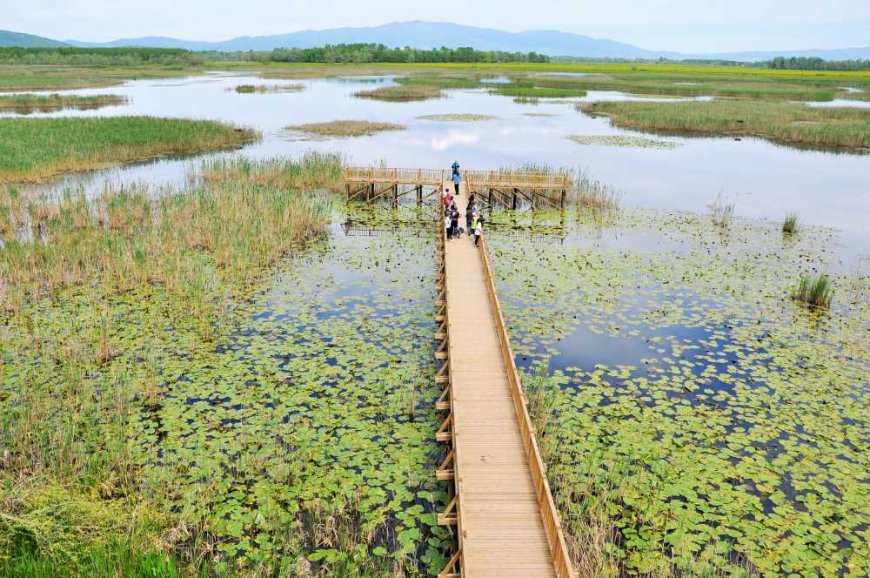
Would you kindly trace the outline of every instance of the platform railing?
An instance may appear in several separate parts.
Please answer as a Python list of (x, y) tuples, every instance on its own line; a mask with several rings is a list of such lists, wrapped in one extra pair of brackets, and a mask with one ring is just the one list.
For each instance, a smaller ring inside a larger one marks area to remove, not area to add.
[[(566, 191), (572, 187), (571, 176), (563, 172), (544, 171), (498, 170), (488, 171), (468, 170), (461, 173), (462, 179), (468, 183), (470, 190), (487, 189), (509, 189), (513, 188), (531, 190)], [(349, 167), (344, 170), (343, 179), (346, 183), (422, 185), (439, 186), (453, 177), (450, 171), (429, 169), (411, 169), (376, 167)]]

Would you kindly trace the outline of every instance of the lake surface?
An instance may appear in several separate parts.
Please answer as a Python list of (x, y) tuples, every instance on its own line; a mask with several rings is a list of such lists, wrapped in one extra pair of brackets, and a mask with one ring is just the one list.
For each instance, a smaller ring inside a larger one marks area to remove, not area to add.
[[(466, 168), (489, 169), (532, 162), (586, 170), (590, 176), (625, 192), (623, 205), (703, 212), (720, 194), (735, 203), (737, 215), (781, 220), (787, 212), (797, 212), (804, 223), (836, 227), (843, 232), (841, 239), (853, 255), (870, 253), (870, 194), (870, 155), (801, 150), (754, 139), (662, 137), (678, 146), (671, 148), (618, 147), (599, 144), (579, 144), (566, 138), (572, 135), (599, 136), (636, 136), (641, 133), (612, 128), (608, 119), (589, 117), (575, 110), (576, 101), (651, 99), (614, 92), (591, 92), (584, 98), (542, 101), (538, 104), (518, 103), (509, 97), (490, 95), (485, 89), (446, 91), (446, 98), (415, 103), (393, 103), (353, 98), (353, 92), (392, 83), (391, 77), (356, 77), (304, 80), (305, 91), (293, 93), (239, 94), (232, 90), (238, 84), (282, 85), (296, 82), (214, 73), (203, 76), (169, 80), (131, 81), (120, 87), (65, 91), (70, 94), (117, 94), (129, 97), (130, 104), (91, 111), (67, 111), (30, 115), (35, 117), (145, 115), (221, 120), (261, 130), (263, 140), (237, 151), (199, 157), (243, 155), (252, 158), (297, 155), (309, 150), (339, 151), (353, 164), (385, 163), (391, 166), (435, 168), (447, 167), (457, 158)], [(137, 181), (157, 186), (182, 183), (196, 161), (189, 158), (164, 160), (63, 178), (43, 189), (82, 185), (95, 191), (108, 180), (118, 183)], [(409, 130), (351, 139), (316, 139), (285, 127), (340, 119), (361, 119), (404, 123)], [(497, 116), (496, 120), (481, 122), (445, 122), (417, 119), (422, 115), (471, 113)]]

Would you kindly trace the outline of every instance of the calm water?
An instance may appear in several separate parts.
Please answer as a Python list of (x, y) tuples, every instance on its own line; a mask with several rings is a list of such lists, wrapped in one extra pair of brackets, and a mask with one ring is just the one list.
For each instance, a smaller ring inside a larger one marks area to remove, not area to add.
[[(206, 156), (239, 155), (255, 158), (298, 154), (311, 149), (342, 152), (352, 164), (386, 163), (392, 166), (446, 168), (457, 158), (467, 168), (489, 169), (531, 161), (587, 170), (590, 175), (625, 192), (624, 205), (702, 211), (721, 194), (735, 203), (738, 215), (780, 220), (789, 211), (797, 211), (805, 223), (838, 227), (851, 253), (870, 253), (870, 193), (870, 156), (794, 149), (755, 139), (665, 137), (679, 146), (669, 149), (580, 145), (566, 138), (571, 135), (635, 135), (639, 133), (611, 128), (608, 119), (587, 117), (573, 108), (580, 100), (625, 100), (628, 96), (612, 92), (591, 92), (586, 98), (523, 104), (479, 90), (449, 91), (444, 99), (412, 103), (390, 103), (352, 98), (355, 91), (393, 82), (390, 78), (355, 77), (301, 81), (307, 89), (298, 93), (238, 94), (231, 90), (237, 84), (284, 84), (289, 82), (216, 73), (186, 79), (133, 81), (119, 87), (68, 91), (75, 94), (116, 94), (128, 96), (131, 104), (92, 111), (66, 111), (31, 116), (92, 116), (151, 115), (220, 120), (257, 128), (264, 139), (239, 151)], [(165, 160), (63, 178), (47, 188), (80, 185), (96, 190), (108, 180), (120, 183), (138, 181), (157, 185), (181, 183), (192, 165), (191, 158)], [(285, 128), (297, 124), (338, 119), (361, 119), (404, 123), (409, 130), (351, 139), (316, 139)], [(417, 119), (418, 115), (473, 113), (495, 115), (499, 119), (485, 122), (437, 122)]]

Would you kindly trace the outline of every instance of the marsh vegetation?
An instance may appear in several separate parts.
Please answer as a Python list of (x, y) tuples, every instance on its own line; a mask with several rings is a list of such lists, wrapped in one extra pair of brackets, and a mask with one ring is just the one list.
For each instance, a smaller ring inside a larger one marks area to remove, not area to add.
[(596, 102), (579, 104), (577, 108), (585, 113), (607, 115), (616, 127), (674, 135), (686, 134), (707, 135), (755, 136), (782, 143), (820, 147), (839, 147), (863, 150), (870, 147), (870, 110), (858, 108), (817, 108), (790, 102), (765, 102), (730, 100), (718, 100), (709, 102), (652, 103), (646, 102)]
[(330, 122), (316, 123), (312, 123), (288, 127), (288, 129), (294, 130), (316, 135), (330, 137), (354, 137), (367, 136), (381, 132), (407, 130), (406, 126), (398, 123), (376, 122), (357, 120), (339, 120)]
[(437, 87), (425, 85), (400, 85), (398, 86), (389, 86), (368, 90), (358, 91), (354, 93), (355, 97), (360, 98), (378, 100), (392, 102), (410, 102), (427, 100), (443, 97), (442, 90)]
[(285, 93), (300, 92), (306, 88), (303, 84), (296, 83), (292, 84), (276, 84), (264, 85), (266, 84), (254, 85), (250, 84), (238, 85), (230, 89), (237, 93), (242, 94), (257, 94), (280, 93)]
[(555, 497), (578, 569), (591, 576), (666, 576), (861, 575), (869, 559), (863, 533), (869, 515), (860, 436), (870, 423), (866, 377), (867, 340), (862, 337), (868, 324), (867, 277), (851, 271), (830, 279), (844, 293), (822, 317), (790, 298), (795, 271), (807, 261), (825, 263), (831, 232), (807, 227), (787, 245), (782, 243), (777, 222), (735, 219), (726, 238), (696, 215), (622, 209), (616, 217), (603, 220), (583, 210), (565, 225), (559, 214), (530, 216), (539, 235), (504, 234), (494, 224), (488, 238), (515, 355), (527, 372), (524, 380)]
[(146, 117), (113, 117), (109, 118), (40, 118), (36, 119), (0, 118), (0, 149), (8, 152), (0, 157), (0, 183), (35, 182), (66, 172), (81, 171), (132, 162), (164, 155), (179, 155), (231, 148), (252, 142), (258, 137), (255, 131), (210, 121), (200, 121)]
[(416, 117), (421, 120), (427, 120), (441, 122), (470, 122), (494, 120), (498, 117), (490, 115), (467, 113), (454, 113), (450, 114), (441, 114), (425, 115)]
[(52, 94), (47, 95), (35, 94), (0, 95), (0, 112), (14, 112), (22, 114), (27, 114), (37, 112), (49, 112), (67, 109), (82, 110), (91, 110), (111, 106), (118, 106), (127, 104), (128, 100), (126, 97), (117, 95), (101, 95), (87, 96)]

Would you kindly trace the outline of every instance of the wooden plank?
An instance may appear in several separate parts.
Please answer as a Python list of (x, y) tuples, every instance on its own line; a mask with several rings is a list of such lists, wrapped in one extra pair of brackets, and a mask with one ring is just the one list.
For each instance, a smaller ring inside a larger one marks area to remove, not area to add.
[[(519, 420), (510, 384), (510, 375), (505, 365), (497, 319), (488, 294), (486, 264), (471, 238), (463, 236), (445, 244), (445, 281), (452, 412), (451, 430), (453, 434), (455, 483), (459, 497), (458, 508), (464, 575), (479, 578), (518, 575), (529, 577), (548, 577), (557, 575), (534, 481), (529, 467), (528, 453), (518, 427)], [(462, 226), (466, 226), (464, 215), (469, 188), (464, 184), (456, 198)]]

